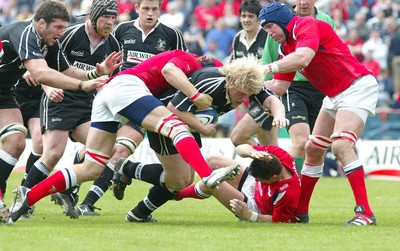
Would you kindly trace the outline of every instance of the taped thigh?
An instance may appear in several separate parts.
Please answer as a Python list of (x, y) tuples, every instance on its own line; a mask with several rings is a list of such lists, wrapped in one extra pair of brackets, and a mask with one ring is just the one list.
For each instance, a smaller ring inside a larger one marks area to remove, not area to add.
[(326, 150), (329, 148), (332, 143), (332, 140), (331, 142), (330, 138), (320, 135), (311, 135), (310, 134), (309, 139), (313, 145), (321, 149)]
[(14, 123), (7, 125), (1, 129), (0, 130), (0, 142), (4, 142), (2, 141), (8, 136), (17, 133), (23, 133), (25, 137), (27, 133), (27, 129), (23, 126), (25, 125), (18, 123)]
[(135, 151), (137, 147), (137, 145), (135, 141), (127, 137), (118, 137), (116, 140), (116, 144), (122, 146), (126, 147), (129, 150), (130, 154), (133, 154)]
[(102, 153), (102, 152), (87, 148), (86, 151), (85, 156), (85, 160), (87, 160), (95, 163), (102, 166), (106, 166), (110, 158), (110, 155)]
[(350, 142), (354, 144), (356, 144), (356, 143), (358, 139), (357, 135), (354, 132), (350, 131), (345, 130), (338, 132), (334, 132), (331, 136), (330, 138), (332, 142), (338, 140), (345, 140)]
[(155, 128), (155, 132), (170, 138), (173, 139), (174, 143), (185, 137), (193, 137), (191, 133), (189, 132), (189, 128), (186, 123), (178, 119), (178, 117), (174, 114), (172, 114), (167, 117), (164, 117), (160, 119)]

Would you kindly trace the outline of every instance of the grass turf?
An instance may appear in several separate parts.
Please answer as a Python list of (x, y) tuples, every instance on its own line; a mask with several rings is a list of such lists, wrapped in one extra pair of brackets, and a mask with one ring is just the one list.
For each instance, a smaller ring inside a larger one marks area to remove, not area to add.
[[(49, 196), (36, 204), (36, 210), (30, 219), (20, 220), (11, 226), (0, 226), (0, 251), (17, 250), (140, 250), (250, 250), (256, 249), (267, 250), (394, 250), (398, 249), (400, 219), (397, 215), (400, 202), (400, 181), (367, 180), (370, 203), (377, 218), (378, 225), (369, 227), (344, 227), (340, 225), (354, 217), (353, 209), (354, 203), (348, 181), (344, 178), (322, 178), (317, 185), (311, 203), (310, 224), (269, 224), (240, 222), (213, 198), (201, 201), (190, 199), (179, 201), (171, 201), (152, 214), (160, 222), (156, 223), (127, 223), (124, 219), (128, 210), (132, 209), (145, 194), (150, 186), (140, 181), (135, 181), (128, 187), (124, 201), (117, 201), (109, 190), (96, 206), (102, 208), (100, 217), (81, 217), (77, 220), (70, 219), (62, 214), (61, 207), (54, 205)], [(11, 190), (18, 186), (23, 173), (13, 173), (8, 182), (8, 190), (5, 200), (7, 205), (11, 207), (12, 195)], [(92, 183), (84, 183), (81, 188), (81, 201)]]

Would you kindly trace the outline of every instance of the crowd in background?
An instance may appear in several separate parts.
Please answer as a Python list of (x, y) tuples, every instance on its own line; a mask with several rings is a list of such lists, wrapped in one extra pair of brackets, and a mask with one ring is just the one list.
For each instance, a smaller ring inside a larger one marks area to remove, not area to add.
[[(381, 86), (378, 107), (400, 108), (400, 0), (336, 0), (324, 1), (320, 0), (315, 3), (320, 10), (330, 15), (335, 21), (337, 33), (349, 47), (351, 51), (373, 74), (378, 80)], [(185, 40), (190, 51), (199, 55), (211, 55), (225, 62), (229, 61), (232, 41), (237, 31), (241, 30), (238, 13), (241, 0), (163, 0), (162, 13), (160, 21), (168, 25), (178, 28), (183, 32)], [(39, 0), (0, 0), (0, 21), (3, 26), (18, 21), (30, 18), (37, 7)], [(71, 14), (71, 23), (83, 22), (92, 0), (67, 0), (68, 9)], [(135, 0), (119, 0), (119, 15), (117, 19), (117, 23), (137, 18), (135, 10)], [(230, 114), (228, 122), (240, 118), (240, 111), (236, 111), (236, 115)], [(267, 0), (261, 0), (262, 5), (268, 4)], [(284, 2), (291, 4), (290, 0)], [(225, 123), (222, 119), (221, 124)]]

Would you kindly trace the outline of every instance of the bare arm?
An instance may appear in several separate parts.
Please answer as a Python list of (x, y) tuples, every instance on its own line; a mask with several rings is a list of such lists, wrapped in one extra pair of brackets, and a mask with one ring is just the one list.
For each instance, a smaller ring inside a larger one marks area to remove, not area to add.
[(205, 125), (202, 124), (199, 119), (196, 118), (194, 114), (190, 112), (180, 111), (174, 107), (173, 103), (169, 103), (167, 107), (170, 111), (177, 115), (180, 120), (186, 123), (189, 127), (205, 136), (210, 136), (214, 134), (216, 130), (215, 128), (216, 126), (215, 124)]
[(95, 79), (87, 81), (81, 81), (81, 80), (69, 77), (53, 69), (49, 68), (45, 60), (43, 59), (30, 59), (24, 61), (24, 65), (28, 71), (30, 71), (34, 79), (39, 83), (57, 88), (69, 90), (80, 90), (87, 91), (95, 89), (100, 87), (104, 85), (108, 77), (102, 77)]
[(29, 59), (24, 61), (24, 65), (31, 74), (35, 80), (39, 83), (57, 88), (69, 90), (79, 90), (80, 80), (73, 78), (67, 76), (62, 73), (48, 67), (47, 62), (43, 59)]
[(264, 66), (266, 74), (267, 73), (271, 73), (270, 69), (269, 68), (271, 65), (276, 64), (278, 69), (277, 71), (273, 66), (272, 69), (272, 73), (286, 73), (291, 72), (300, 71), (307, 67), (314, 57), (316, 53), (315, 51), (310, 48), (306, 47), (302, 47), (297, 49), (296, 50), (296, 51), (273, 63)]
[(265, 215), (256, 213), (250, 210), (245, 202), (242, 201), (237, 199), (231, 199), (230, 202), (231, 209), (234, 214), (242, 220), (257, 222), (264, 222), (264, 223), (268, 222), (272, 222), (272, 215)]
[(238, 145), (235, 150), (238, 155), (244, 158), (249, 157), (255, 159), (265, 160), (269, 159), (267, 160), (273, 159), (267, 151), (259, 151), (253, 148), (254, 147), (248, 144), (240, 144), (242, 145)]
[[(190, 98), (194, 96), (198, 91), (194, 86), (188, 79), (182, 70), (176, 66), (172, 63), (168, 63), (162, 68), (162, 73), (165, 78), (167, 82)], [(213, 99), (210, 95), (200, 93), (200, 95), (193, 101), (198, 109), (206, 109), (210, 107)]]
[(270, 110), (271, 114), (274, 118), (273, 122), (272, 123), (273, 126), (281, 128), (286, 126), (289, 122), (286, 118), (285, 112), (286, 114), (285, 108), (281, 101), (275, 96), (270, 96), (264, 101), (263, 106), (266, 109)]
[(289, 87), (291, 83), (292, 82), (287, 81), (272, 79), (273, 80), (266, 81), (265, 80), (264, 85), (268, 87), (270, 89), (275, 92), (276, 95), (281, 96), (284, 94)]

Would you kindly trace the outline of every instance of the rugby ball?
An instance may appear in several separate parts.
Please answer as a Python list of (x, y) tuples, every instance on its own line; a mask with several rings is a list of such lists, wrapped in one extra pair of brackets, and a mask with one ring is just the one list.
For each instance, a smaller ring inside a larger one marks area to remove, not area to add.
[(194, 112), (194, 116), (204, 125), (214, 124), (217, 122), (218, 118), (218, 113), (215, 109), (211, 108), (204, 110), (198, 110)]

